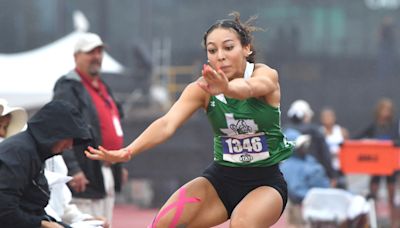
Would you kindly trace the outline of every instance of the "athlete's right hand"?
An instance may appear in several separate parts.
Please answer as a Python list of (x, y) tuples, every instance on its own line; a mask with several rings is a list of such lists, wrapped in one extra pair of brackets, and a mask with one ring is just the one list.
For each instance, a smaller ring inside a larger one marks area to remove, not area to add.
[(132, 156), (131, 151), (126, 148), (124, 148), (117, 150), (108, 150), (100, 146), (96, 149), (92, 147), (89, 146), (87, 151), (85, 149), (85, 153), (88, 158), (95, 160), (99, 160), (111, 162), (113, 163), (118, 162), (126, 162), (130, 160)]
[(212, 95), (215, 95), (223, 93), (227, 90), (229, 82), (228, 78), (226, 76), (223, 71), (219, 70), (215, 70), (210, 66), (206, 64), (203, 65), (202, 75), (201, 79), (197, 81), (197, 84), (204, 90), (208, 93)]

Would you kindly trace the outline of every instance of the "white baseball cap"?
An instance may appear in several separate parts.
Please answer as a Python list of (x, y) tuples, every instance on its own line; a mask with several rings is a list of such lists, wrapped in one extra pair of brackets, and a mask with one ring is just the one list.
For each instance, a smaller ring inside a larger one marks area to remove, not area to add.
[(291, 118), (295, 117), (299, 119), (303, 119), (306, 116), (310, 116), (311, 118), (314, 114), (309, 104), (304, 100), (297, 100), (293, 102), (290, 107), (287, 114), (289, 118)]
[(25, 109), (20, 107), (12, 107), (8, 106), (8, 102), (4, 99), (0, 99), (0, 109), (2, 108), (3, 109), (1, 113), (0, 112), (0, 116), (4, 116), (8, 114), (11, 114), (11, 120), (9, 125), (7, 129), (6, 138), (18, 133), (24, 129), (26, 125), (28, 117), (27, 113)]
[(92, 50), (97, 47), (102, 46), (103, 48), (104, 44), (103, 41), (101, 39), (97, 34), (93, 33), (82, 33), (84, 34), (80, 34), (74, 48), (74, 53), (81, 52), (88, 52)]

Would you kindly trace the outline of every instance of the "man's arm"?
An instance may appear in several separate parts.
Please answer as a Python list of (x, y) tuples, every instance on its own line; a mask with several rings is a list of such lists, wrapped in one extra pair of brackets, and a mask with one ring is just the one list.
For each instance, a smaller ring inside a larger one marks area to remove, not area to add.
[[(53, 100), (62, 100), (68, 102), (78, 109), (80, 112), (79, 105), (79, 100), (78, 96), (79, 96), (73, 86), (73, 82), (66, 80), (62, 78), (57, 81), (53, 90)], [(68, 174), (72, 176), (82, 171), (78, 162), (76, 158), (73, 149), (66, 151), (65, 150), (62, 154), (63, 158), (64, 159), (68, 169)]]

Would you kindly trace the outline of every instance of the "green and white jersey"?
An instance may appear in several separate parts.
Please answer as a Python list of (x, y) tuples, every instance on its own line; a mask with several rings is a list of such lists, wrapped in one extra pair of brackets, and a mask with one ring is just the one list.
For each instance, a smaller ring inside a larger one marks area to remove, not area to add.
[[(280, 120), (280, 109), (269, 105), (262, 101), (256, 98), (252, 98), (243, 100), (230, 99), (221, 94), (216, 96), (211, 96), (207, 111), (207, 115), (214, 132), (214, 160), (218, 163), (222, 165), (234, 167), (262, 167), (274, 165), (287, 158), (292, 154), (293, 144), (287, 141), (281, 131)], [(255, 65), (247, 63), (245, 78), (250, 77)]]

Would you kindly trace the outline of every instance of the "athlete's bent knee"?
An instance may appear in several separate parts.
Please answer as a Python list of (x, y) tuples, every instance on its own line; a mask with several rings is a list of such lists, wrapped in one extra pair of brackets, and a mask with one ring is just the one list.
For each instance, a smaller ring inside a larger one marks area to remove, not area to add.
[(246, 216), (237, 216), (233, 218), (231, 218), (230, 223), (230, 228), (240, 228), (249, 227), (250, 223), (249, 222), (247, 218), (246, 220)]

